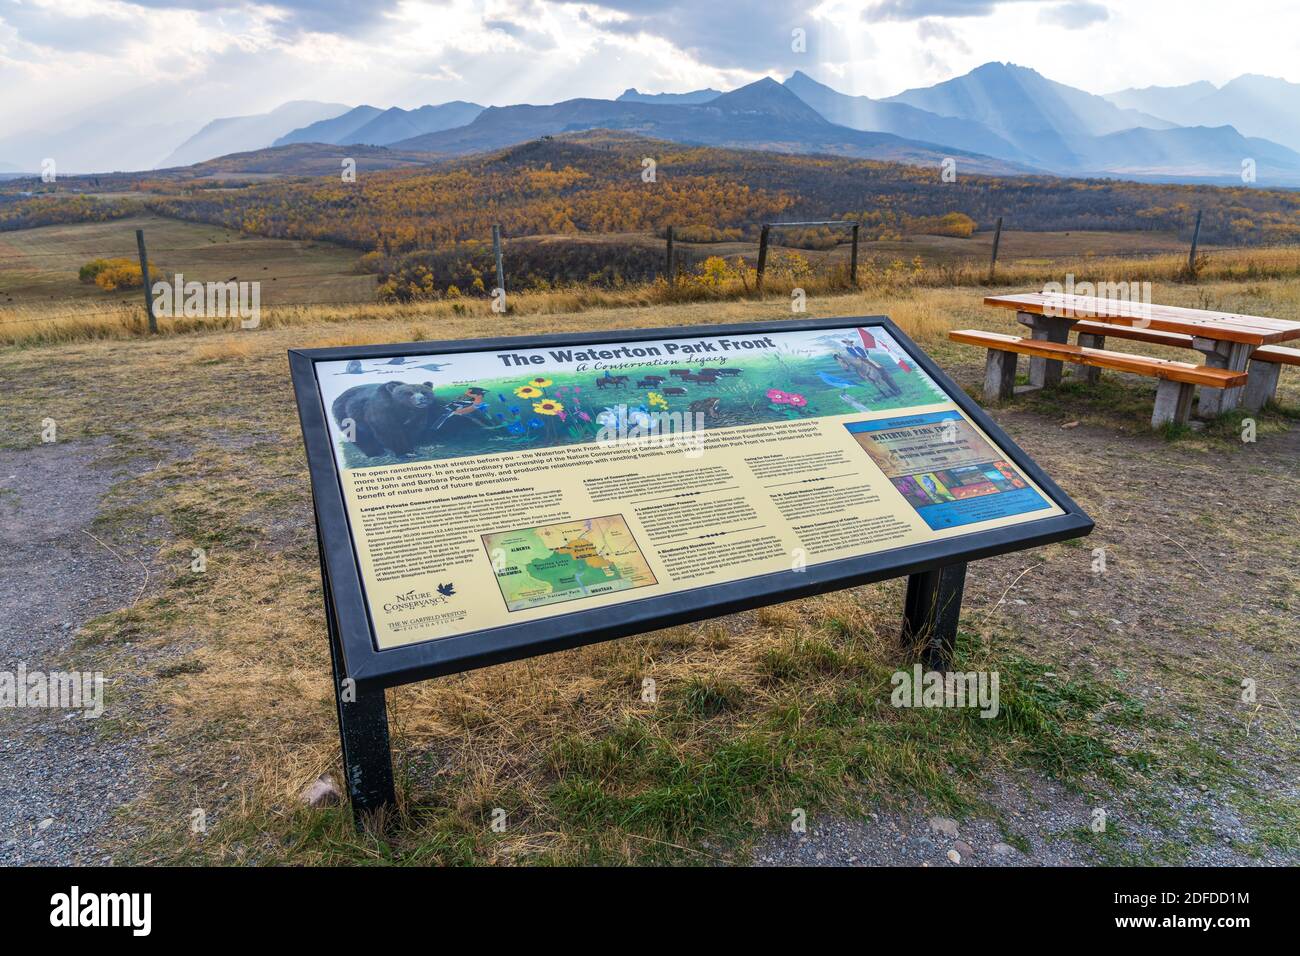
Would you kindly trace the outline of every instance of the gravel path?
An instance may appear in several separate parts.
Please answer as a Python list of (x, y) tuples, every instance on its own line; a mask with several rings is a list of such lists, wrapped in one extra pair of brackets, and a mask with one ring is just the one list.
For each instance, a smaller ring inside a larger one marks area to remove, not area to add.
[[(1099, 804), (1043, 778), (1027, 775), (992, 780), (984, 795), (992, 811), (958, 820), (913, 807), (900, 811), (879, 810), (860, 820), (835, 817), (808, 820), (806, 832), (769, 837), (757, 845), (750, 861), (757, 866), (1048, 866), (1096, 865), (1108, 862), (1074, 835), (1091, 827), (1095, 809), (1106, 810), (1107, 826), (1122, 828), (1122, 843), (1133, 848), (1166, 844), (1171, 840), (1186, 853), (1180, 859), (1164, 861), (1193, 866), (1298, 865), (1298, 857), (1268, 848), (1261, 859), (1244, 854), (1239, 847), (1252, 841), (1250, 829), (1223, 795), (1184, 787), (1167, 795), (1182, 811), (1182, 819), (1171, 825), (1168, 820), (1152, 821), (1118, 795)], [(1281, 790), (1288, 784), (1279, 778), (1259, 781), (1266, 788)], [(1204, 814), (1208, 825), (1197, 826)]]
[[(60, 443), (0, 452), (0, 671), (15, 673), (21, 663), (27, 671), (80, 670), (74, 637), (79, 626), (93, 617), (132, 604), (144, 590), (148, 576), (135, 555), (147, 561), (141, 541), (99, 540), (89, 535), (103, 495), (118, 477), (103, 461), (108, 446), (96, 443)], [(100, 836), (115, 810), (139, 793), (142, 741), (115, 722), (113, 700), (129, 700), (130, 684), (141, 678), (104, 674), (109, 703), (101, 719), (86, 719), (82, 711), (0, 708), (0, 865), (97, 863), (111, 861), (100, 847)]]

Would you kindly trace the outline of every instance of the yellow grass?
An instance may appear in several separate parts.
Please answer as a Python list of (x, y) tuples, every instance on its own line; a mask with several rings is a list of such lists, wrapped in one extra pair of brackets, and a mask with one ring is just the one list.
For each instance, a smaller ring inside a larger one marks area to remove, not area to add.
[[(1073, 276), (1076, 282), (1152, 282), (1157, 288), (1156, 302), (1183, 298), (1194, 285), (1186, 281), (1186, 256), (1164, 255), (1145, 258), (1085, 257), (1040, 262), (1022, 261), (999, 267), (992, 283), (985, 267), (966, 264), (927, 265), (924, 261), (863, 262), (857, 291), (866, 296), (897, 298), (919, 288), (1032, 289)], [(762, 297), (756, 292), (754, 269), (731, 267), (713, 282), (687, 276), (674, 287), (662, 282), (611, 289), (581, 287), (509, 296), (509, 313), (513, 316), (565, 315), (599, 310), (681, 305), (696, 302), (768, 301), (778, 309), (797, 287), (810, 296), (853, 294), (842, 264), (820, 273), (787, 257), (767, 276)], [(98, 339), (128, 339), (149, 335), (142, 304), (122, 303), (106, 309), (102, 304), (58, 303), (59, 317), (45, 318), (52, 306), (0, 308), (0, 344), (25, 346)], [(412, 339), (445, 337), (438, 330), (456, 318), (478, 318), (501, 322), (487, 298), (461, 298), (387, 305), (263, 306), (260, 322), (264, 329), (373, 320), (408, 322), (418, 333)], [(1216, 251), (1202, 266), (1198, 283), (1249, 283), (1300, 276), (1300, 247)], [(166, 335), (238, 330), (240, 318), (160, 318), (159, 332)], [(918, 313), (916, 321), (928, 321)]]

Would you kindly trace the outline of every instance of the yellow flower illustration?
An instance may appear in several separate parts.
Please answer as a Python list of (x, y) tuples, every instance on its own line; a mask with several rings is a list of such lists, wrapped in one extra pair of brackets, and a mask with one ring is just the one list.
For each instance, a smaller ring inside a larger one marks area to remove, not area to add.
[(552, 400), (544, 400), (533, 405), (533, 410), (537, 413), (543, 415), (556, 415), (563, 411), (563, 404)]
[(664, 397), (660, 394), (655, 392), (647, 392), (649, 404), (653, 406), (661, 406), (665, 408), (668, 408), (668, 403)]
[(531, 380), (529, 384), (540, 389), (548, 387), (552, 384), (552, 380), (544, 377), (538, 377)]
[(542, 394), (541, 390), (531, 385), (525, 385), (514, 390), (514, 394), (520, 398), (527, 399), (540, 397)]

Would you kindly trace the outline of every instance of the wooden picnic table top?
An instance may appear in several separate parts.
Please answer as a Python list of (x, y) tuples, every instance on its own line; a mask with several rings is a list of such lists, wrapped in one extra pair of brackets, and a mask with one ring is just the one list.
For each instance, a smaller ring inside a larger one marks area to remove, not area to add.
[(984, 304), (1040, 315), (1052, 315), (1181, 333), (1212, 340), (1243, 343), (1257, 346), (1300, 339), (1300, 322), (1264, 317), (1159, 305), (1116, 299), (1049, 293), (1028, 293), (984, 297)]

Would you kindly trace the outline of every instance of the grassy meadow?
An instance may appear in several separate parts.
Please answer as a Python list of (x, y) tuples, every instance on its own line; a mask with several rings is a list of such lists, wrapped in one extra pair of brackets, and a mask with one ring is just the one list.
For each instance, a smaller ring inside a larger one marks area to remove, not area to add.
[(119, 316), (143, 312), (141, 289), (110, 292), (77, 279), (80, 267), (97, 258), (123, 258), (137, 262), (136, 229), (145, 231), (152, 278), (157, 281), (182, 272), (188, 281), (261, 281), (263, 304), (373, 302), (375, 279), (357, 270), (357, 252), (328, 243), (260, 238), (215, 226), (143, 215), (105, 222), (67, 224), (0, 232), (0, 328), (42, 321), (51, 314), (91, 313), (109, 323), (120, 321)]
[[(1257, 444), (1240, 442), (1240, 414), (1177, 435), (1148, 432), (1153, 380), (1106, 373), (1095, 389), (1074, 381), (992, 410), (1001, 423), (1099, 523), (1092, 538), (975, 563), (968, 578), (957, 666), (1001, 672), (1002, 714), (990, 721), (963, 710), (902, 710), (889, 705), (890, 674), (906, 661), (897, 643), (904, 582), (890, 582), (395, 689), (388, 694), (400, 804), (396, 815), (356, 835), (347, 806), (307, 810), (298, 794), (322, 772), (342, 779), (309, 489), (285, 349), (481, 336), (486, 300), (406, 304), (267, 307), (260, 329), (175, 324), (150, 338), (135, 317), (57, 319), (5, 334), (0, 450), (41, 455), (41, 421), (56, 419), (62, 444), (103, 449), (119, 475), (88, 531), (105, 542), (144, 541), (131, 555), (151, 571), (137, 599), (78, 628), (66, 662), (107, 674), (112, 719), (100, 733), (149, 740), (141, 796), (118, 813), (116, 859), (138, 863), (449, 864), (744, 862), (756, 841), (787, 831), (792, 810), (862, 819), (877, 807), (993, 817), (1012, 846), (1028, 846), (1023, 824), (994, 798), (999, 787), (1032, 789), (1042, 780), (1112, 811), (1107, 833), (1091, 833), (1086, 814), (1052, 835), (1097, 862), (1183, 863), (1226, 806), (1250, 832), (1233, 849), (1250, 860), (1298, 859), (1300, 823), (1295, 722), (1300, 574), (1294, 562), (1300, 374), (1284, 368), (1278, 403), (1259, 416)], [(1176, 281), (1180, 256), (1011, 262), (992, 286), (975, 266), (883, 276), (857, 290), (809, 284), (808, 316), (888, 314), (974, 395), (982, 378), (984, 353), (946, 340), (953, 327), (1012, 331), (1013, 315), (981, 306), (980, 297), (1063, 277), (1152, 279), (1156, 302), (1300, 319), (1300, 249), (1214, 253), (1196, 284)], [(791, 277), (775, 278), (762, 298), (743, 285), (558, 292), (512, 299), (509, 331), (521, 334), (789, 318)], [(1259, 705), (1239, 701), (1242, 674), (1259, 681)], [(1094, 574), (1095, 547), (1108, 549), (1111, 571)], [(345, 265), (320, 253), (317, 266), (342, 277)], [(190, 570), (193, 548), (208, 554), (205, 572)], [(504, 833), (489, 826), (496, 807), (509, 815)], [(642, 702), (645, 677), (657, 683), (658, 701)], [(213, 245), (220, 231), (182, 225)], [(1170, 356), (1159, 347), (1125, 342), (1131, 351)], [(206, 811), (205, 831), (191, 828), (193, 808)], [(1187, 803), (1189, 789), (1216, 801)]]
[[(263, 328), (348, 320), (352, 318), (491, 316), (487, 297), (444, 298), (396, 306), (376, 303), (377, 276), (363, 272), (358, 252), (328, 242), (261, 238), (210, 225), (149, 216), (98, 223), (82, 223), (0, 232), (0, 345), (26, 345), (90, 338), (128, 338), (149, 334), (140, 289), (107, 292), (78, 278), (78, 268), (97, 258), (136, 258), (135, 229), (145, 229), (154, 281), (182, 272), (188, 281), (260, 281)], [(1177, 282), (1187, 265), (1185, 242), (1170, 232), (1022, 232), (1007, 230), (1002, 236), (997, 273), (991, 281), (987, 269), (993, 234), (981, 231), (966, 239), (931, 236), (860, 243), (859, 289), (886, 292), (971, 286), (1038, 286), (1073, 273), (1078, 280)], [(510, 295), (510, 311), (517, 315), (546, 315), (605, 308), (666, 306), (754, 297), (757, 247), (753, 242), (678, 243), (679, 248), (702, 263), (672, 286), (662, 281), (605, 288), (577, 285)], [(848, 243), (822, 251), (784, 247), (775, 231), (765, 288), (771, 298), (801, 287), (810, 295), (848, 293)], [(1232, 250), (1203, 247), (1201, 280), (1277, 279), (1300, 275), (1300, 249), (1293, 247)], [(238, 328), (240, 319), (178, 317), (159, 319), (163, 334)], [(585, 237), (550, 237), (559, 242), (634, 242), (662, 250), (662, 241), (646, 233)], [(509, 245), (506, 241), (507, 282), (509, 286)]]

